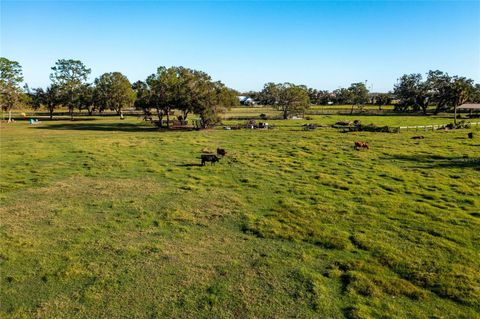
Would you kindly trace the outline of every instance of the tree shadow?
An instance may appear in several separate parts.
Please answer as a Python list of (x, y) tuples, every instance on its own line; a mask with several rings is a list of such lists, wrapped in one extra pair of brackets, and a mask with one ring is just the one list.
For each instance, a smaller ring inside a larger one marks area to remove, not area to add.
[(180, 164), (176, 166), (183, 167), (200, 167), (204, 166), (200, 163), (188, 163), (184, 164)]
[(151, 126), (144, 126), (136, 124), (128, 123), (79, 123), (72, 122), (68, 123), (56, 124), (52, 124), (33, 126), (37, 129), (48, 130), (68, 130), (91, 131), (108, 131), (131, 132), (152, 132), (159, 131), (159, 129), (155, 127)]
[(81, 122), (88, 121), (96, 121), (99, 119), (91, 117), (79, 118), (75, 118), (72, 120), (70, 120), (70, 117), (59, 117), (55, 116), (51, 119), (47, 116), (48, 117), (42, 116), (29, 116), (25, 117), (13, 117), (11, 118), (18, 122), (29, 121), (29, 119), (37, 119), (41, 122), (56, 122), (61, 121), (78, 122), (83, 121)]
[(480, 157), (464, 157), (452, 156), (430, 155), (393, 155), (387, 159), (415, 163), (415, 168), (472, 168), (480, 170)]

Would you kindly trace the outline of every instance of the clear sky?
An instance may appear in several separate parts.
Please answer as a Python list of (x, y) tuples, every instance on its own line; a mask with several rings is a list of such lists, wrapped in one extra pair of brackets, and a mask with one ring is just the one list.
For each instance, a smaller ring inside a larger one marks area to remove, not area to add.
[(405, 73), (424, 73), (431, 69), (439, 69), (452, 74), (466, 76), (480, 83), (480, 1), (301, 1), (212, 1), (208, 2), (120, 1), (36, 1), (26, 2), (1, 0), (1, 55), (20, 62), (24, 69), (25, 81), (32, 87), (49, 85), (50, 67), (60, 58), (80, 59), (93, 70), (90, 80), (105, 72), (120, 71), (132, 81), (143, 80), (159, 66), (183, 66), (202, 70), (231, 87), (240, 90), (260, 90), (265, 82), (291, 82), (329, 90), (366, 80), (373, 91), (389, 91), (398, 77)]

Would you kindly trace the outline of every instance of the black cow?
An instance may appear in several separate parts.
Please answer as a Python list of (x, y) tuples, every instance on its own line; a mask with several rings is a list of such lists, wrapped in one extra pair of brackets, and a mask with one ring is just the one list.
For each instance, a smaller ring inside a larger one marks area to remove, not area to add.
[(202, 154), (201, 157), (201, 165), (204, 166), (206, 162), (211, 162), (211, 165), (215, 164), (214, 163), (219, 161), (220, 159), (217, 155), (211, 154)]
[(468, 134), (468, 138), (470, 139), (473, 139), (474, 136), (473, 132), (469, 132)]
[(222, 156), (222, 157), (226, 155), (226, 153), (227, 153), (225, 149), (217, 148), (217, 155)]

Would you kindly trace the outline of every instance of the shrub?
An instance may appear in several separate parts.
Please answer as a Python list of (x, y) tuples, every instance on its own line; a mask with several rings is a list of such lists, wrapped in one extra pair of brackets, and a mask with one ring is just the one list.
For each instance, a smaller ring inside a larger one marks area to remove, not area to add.
[(399, 129), (395, 127), (383, 126), (377, 126), (373, 124), (365, 125), (359, 124), (352, 126), (348, 127), (348, 131), (351, 132), (361, 131), (374, 132), (376, 132), (397, 133)]

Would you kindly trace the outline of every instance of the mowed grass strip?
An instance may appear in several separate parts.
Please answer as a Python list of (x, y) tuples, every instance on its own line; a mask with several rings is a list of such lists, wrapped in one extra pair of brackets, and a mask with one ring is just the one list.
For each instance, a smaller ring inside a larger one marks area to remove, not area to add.
[[(1, 141), (0, 315), (9, 318), (175, 317), (224, 318), (241, 317), (368, 318), (385, 316), (395, 318), (474, 318), (480, 316), (480, 181), (479, 140), (466, 138), (468, 130), (421, 132), (425, 140), (411, 140), (419, 132), (389, 133), (342, 133), (333, 129), (301, 130), (302, 123), (313, 122), (333, 124), (340, 116), (314, 116), (313, 121), (275, 121), (275, 130), (212, 130), (188, 132), (161, 132), (132, 118), (124, 121), (100, 118), (73, 121), (46, 121), (35, 127), (24, 123), (2, 124)], [(199, 166), (201, 151), (213, 151), (218, 147), (225, 148), (229, 154), (216, 165)], [(371, 117), (367, 120), (378, 125), (399, 123), (400, 117)], [(371, 150), (354, 151), (353, 141), (368, 141)]]

